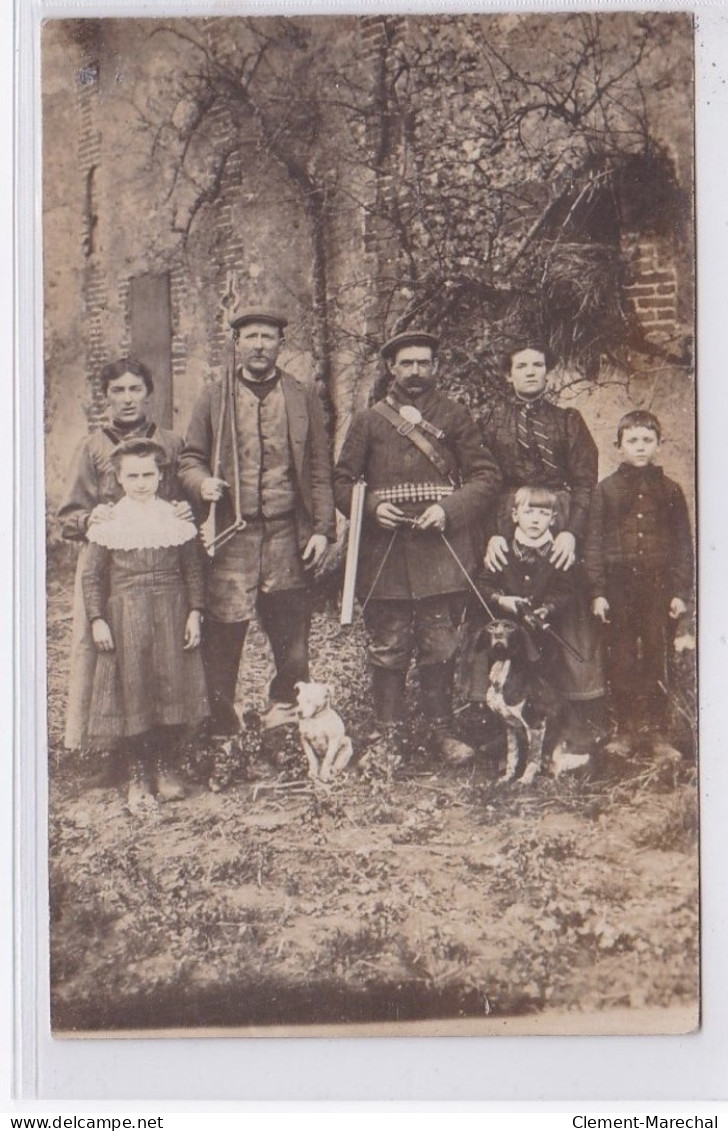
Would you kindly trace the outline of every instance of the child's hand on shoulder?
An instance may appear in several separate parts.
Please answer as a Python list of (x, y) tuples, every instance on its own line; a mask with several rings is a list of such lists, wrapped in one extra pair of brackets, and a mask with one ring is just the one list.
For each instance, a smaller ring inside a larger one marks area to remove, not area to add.
[(187, 651), (196, 649), (201, 644), (201, 630), (202, 616), (200, 610), (192, 610), (188, 616), (185, 627), (184, 644), (183, 648)]
[(92, 637), (97, 650), (103, 652), (108, 652), (114, 650), (114, 643), (110, 628), (107, 622), (101, 618), (96, 618), (91, 625)]

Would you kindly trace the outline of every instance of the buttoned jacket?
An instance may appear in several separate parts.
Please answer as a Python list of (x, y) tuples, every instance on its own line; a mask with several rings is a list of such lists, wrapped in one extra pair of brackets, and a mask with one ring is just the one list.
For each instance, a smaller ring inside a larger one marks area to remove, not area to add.
[[(330, 448), (320, 400), (313, 384), (304, 384), (281, 369), (280, 382), (285, 400), (288, 434), (296, 491), (295, 517), (299, 547), (304, 548), (312, 534), (324, 534), (331, 542), (336, 538), (335, 515), (332, 489)], [(179, 463), (179, 480), (199, 517), (204, 518), (208, 505), (201, 499), (202, 482), (218, 471), (212, 467), (217, 442), (223, 387), (222, 383), (214, 382), (205, 387), (193, 411)], [(231, 486), (235, 482), (234, 456), (228, 406), (226, 406), (221, 438), (219, 476)], [(224, 529), (234, 521), (233, 491), (225, 490), (217, 511), (217, 530)]]
[[(353, 486), (362, 476), (367, 484), (357, 587), (362, 598), (371, 591), (372, 599), (411, 599), (465, 591), (469, 588), (464, 574), (438, 532), (399, 527), (393, 541), (392, 532), (379, 526), (374, 516), (381, 499), (377, 491), (401, 484), (431, 484), (450, 486), (449, 480), (412, 442), (372, 407), (354, 416), (333, 475), (336, 506), (348, 516)], [(489, 449), (484, 444), (478, 427), (466, 409), (435, 389), (417, 400), (417, 407), (430, 424), (444, 432), (444, 438), (434, 444), (446, 455), (452, 467), (457, 488), (440, 502), (446, 517), (445, 533), (463, 566), (472, 576), (482, 552), (482, 522), (500, 491), (501, 475)], [(414, 509), (420, 514), (430, 503), (424, 502)]]
[[(510, 545), (508, 560), (502, 571), (494, 572), (485, 570), (478, 579), (478, 587), (487, 601), (496, 596), (513, 596), (527, 598), (531, 602), (530, 611), (540, 607), (546, 607), (550, 614), (560, 614), (574, 598), (574, 584), (573, 571), (557, 570), (549, 559), (552, 542), (541, 548), (526, 547), (513, 539)], [(498, 609), (493, 607), (494, 614), (498, 616)]]
[(662, 468), (652, 465), (641, 470), (623, 463), (614, 473), (600, 482), (593, 495), (584, 550), (584, 561), (593, 597), (606, 595), (609, 572), (618, 567), (628, 567), (643, 574), (649, 572), (674, 595), (686, 601), (692, 597), (694, 571), (693, 558), (693, 543), (686, 501), (681, 486), (663, 474)]

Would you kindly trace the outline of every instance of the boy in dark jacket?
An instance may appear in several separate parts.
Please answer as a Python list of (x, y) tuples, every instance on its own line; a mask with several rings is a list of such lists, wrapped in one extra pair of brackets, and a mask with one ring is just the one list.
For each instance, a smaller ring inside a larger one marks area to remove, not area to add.
[(528, 618), (535, 628), (539, 622), (545, 623), (562, 611), (573, 597), (573, 588), (570, 577), (557, 569), (550, 559), (554, 538), (552, 529), (557, 517), (557, 494), (550, 489), (542, 486), (526, 486), (518, 489), (515, 494), (512, 516), (515, 528), (508, 561), (500, 574), (487, 573), (478, 586), (502, 614)]
[(659, 420), (649, 411), (632, 411), (620, 419), (617, 432), (617, 446), (624, 459), (617, 471), (600, 482), (593, 495), (583, 556), (591, 590), (593, 615), (608, 626), (608, 679), (618, 727), (623, 730), (660, 729), (664, 726), (668, 623), (685, 619), (693, 591), (693, 542), (683, 489), (654, 464), (662, 438)]
[[(478, 579), (478, 587), (494, 616), (515, 619), (528, 629), (529, 659), (541, 659), (550, 668), (553, 663), (556, 645), (552, 637), (545, 635), (541, 630), (554, 624), (558, 625), (559, 616), (574, 599), (574, 584), (571, 571), (560, 571), (551, 560), (554, 541), (553, 529), (558, 516), (558, 497), (555, 491), (541, 485), (520, 487), (515, 493), (512, 519), (515, 526), (514, 535), (508, 546), (508, 560), (500, 573), (485, 570)], [(471, 644), (464, 659), (464, 688), (466, 696), (473, 702), (485, 701), (489, 682), (489, 657), (477, 644), (478, 628), (485, 621), (479, 607), (473, 605), (469, 617), (472, 627)]]

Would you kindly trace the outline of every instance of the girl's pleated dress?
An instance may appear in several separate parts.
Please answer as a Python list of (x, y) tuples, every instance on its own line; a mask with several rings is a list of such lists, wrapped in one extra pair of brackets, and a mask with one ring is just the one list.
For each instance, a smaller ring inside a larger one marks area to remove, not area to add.
[(98, 654), (88, 720), (89, 740), (107, 744), (161, 727), (197, 724), (210, 715), (200, 648), (184, 651), (185, 624), (191, 609), (202, 609), (204, 598), (202, 564), (195, 525), (176, 517), (171, 505), (157, 498), (141, 503), (125, 497), (114, 508), (113, 519), (90, 528), (88, 552), (82, 575), (83, 596), (89, 622), (100, 616), (109, 623), (115, 650)]

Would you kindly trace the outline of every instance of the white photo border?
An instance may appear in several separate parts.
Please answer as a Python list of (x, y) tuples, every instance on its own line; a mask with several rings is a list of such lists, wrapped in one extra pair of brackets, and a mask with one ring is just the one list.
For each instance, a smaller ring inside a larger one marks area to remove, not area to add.
[(9, 828), (15, 862), (11, 880), (15, 913), (12, 958), (15, 965), (14, 1040), (14, 1094), (19, 1099), (110, 1101), (175, 1100), (187, 1110), (195, 1103), (260, 1101), (461, 1101), (497, 1107), (631, 1101), (689, 1102), (728, 1099), (728, 887), (725, 882), (728, 770), (725, 719), (728, 619), (725, 573), (728, 560), (726, 521), (728, 392), (724, 378), (725, 268), (728, 257), (728, 8), (718, 0), (678, 6), (695, 15), (698, 256), (698, 447), (700, 658), (700, 753), (702, 908), (702, 1025), (699, 1033), (683, 1036), (636, 1037), (384, 1038), (214, 1038), (54, 1040), (50, 1034), (48, 959), (44, 501), (43, 460), (41, 142), (39, 45), (41, 21), (52, 17), (310, 14), (365, 14), (383, 11), (460, 12), (675, 9), (672, 3), (466, 3), (339, 3), (334, 0), (276, 0), (248, 4), (126, 0), (14, 0), (16, 42), (14, 350), (14, 514), (14, 652), (15, 715)]

